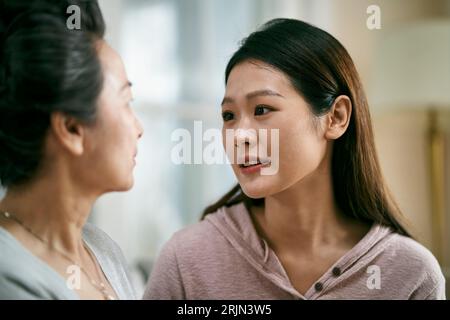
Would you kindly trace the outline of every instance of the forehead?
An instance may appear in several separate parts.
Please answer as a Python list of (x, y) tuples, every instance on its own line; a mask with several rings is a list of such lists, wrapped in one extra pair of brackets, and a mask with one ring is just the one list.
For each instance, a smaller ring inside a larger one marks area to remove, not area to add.
[(121, 58), (115, 50), (106, 42), (102, 40), (98, 45), (98, 50), (99, 58), (102, 68), (104, 75), (105, 82), (114, 83), (120, 84), (127, 79), (127, 77), (123, 63)]
[(282, 72), (267, 64), (259, 61), (245, 61), (236, 65), (232, 70), (229, 75), (226, 87), (226, 96), (234, 96), (245, 95), (245, 94), (253, 91), (266, 89), (288, 94), (293, 90), (291, 83), (287, 76)]

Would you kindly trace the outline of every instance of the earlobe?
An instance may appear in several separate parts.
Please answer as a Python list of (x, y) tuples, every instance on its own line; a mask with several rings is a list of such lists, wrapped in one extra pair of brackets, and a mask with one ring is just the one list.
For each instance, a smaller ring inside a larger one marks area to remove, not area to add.
[(62, 148), (63, 148), (74, 155), (81, 155), (83, 152), (83, 138), (84, 134), (83, 127), (79, 121), (73, 117), (72, 117), (60, 112), (55, 112), (51, 114), (51, 123), (50, 127), (56, 139), (60, 144)]
[(352, 110), (352, 104), (349, 96), (342, 95), (336, 98), (328, 114), (328, 126), (325, 135), (327, 139), (333, 140), (337, 139), (343, 135), (347, 129), (350, 122)]

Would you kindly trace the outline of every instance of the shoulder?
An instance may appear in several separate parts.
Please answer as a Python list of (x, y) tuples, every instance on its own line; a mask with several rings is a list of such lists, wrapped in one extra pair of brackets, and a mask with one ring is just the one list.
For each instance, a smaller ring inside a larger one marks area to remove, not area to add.
[(0, 278), (4, 278), (6, 276), (14, 274), (21, 274), (27, 270), (28, 268), (27, 264), (22, 263), (23, 259), (27, 257), (22, 254), (22, 251), (18, 249), (20, 249), (19, 244), (8, 231), (0, 227), (0, 252), (2, 253), (2, 257), (0, 260)]
[(2, 254), (0, 261), (0, 299), (76, 299), (77, 297), (68, 290), (63, 279), (59, 276), (40, 260), (28, 251), (10, 234), (5, 230), (0, 227), (0, 251)]
[(211, 222), (211, 218), (217, 217), (215, 213), (210, 215), (205, 219), (199, 222), (186, 227), (174, 233), (170, 239), (164, 244), (152, 269), (146, 292), (143, 298), (150, 299), (186, 299), (186, 296), (192, 288), (201, 278), (210, 276), (209, 268), (215, 265), (221, 261), (218, 255), (226, 255), (228, 250), (227, 242), (217, 227)]
[(405, 268), (413, 270), (437, 280), (443, 277), (441, 269), (437, 260), (430, 250), (412, 238), (395, 233), (390, 235), (391, 238), (388, 245), (385, 250), (401, 264)]
[(395, 233), (389, 235), (389, 240), (383, 252), (383, 256), (387, 257), (387, 262), (390, 268), (395, 268), (398, 274), (401, 274), (404, 281), (410, 281), (415, 282), (417, 289), (427, 293), (436, 290), (444, 290), (445, 286), (445, 279), (440, 266), (434, 255), (424, 246), (412, 238)]
[(212, 248), (219, 243), (223, 243), (225, 240), (217, 228), (211, 223), (209, 219), (206, 219), (186, 227), (174, 233), (168, 242), (164, 245), (165, 251), (182, 256), (190, 256), (203, 253), (208, 249)]
[(17, 275), (17, 278), (25, 279), (30, 273), (30, 267), (39, 268), (44, 264), (38, 259), (19, 242), (14, 236), (4, 229), (0, 227), (0, 251), (2, 256), (0, 260), (0, 277), (14, 279)]
[(229, 238), (227, 234), (229, 226), (229, 216), (232, 209), (223, 207), (217, 211), (208, 215), (201, 221), (185, 227), (174, 233), (170, 239), (166, 242), (161, 250), (160, 258), (168, 258), (175, 259), (179, 262), (184, 262), (203, 261), (203, 259), (209, 259), (218, 254), (224, 254), (231, 249)]

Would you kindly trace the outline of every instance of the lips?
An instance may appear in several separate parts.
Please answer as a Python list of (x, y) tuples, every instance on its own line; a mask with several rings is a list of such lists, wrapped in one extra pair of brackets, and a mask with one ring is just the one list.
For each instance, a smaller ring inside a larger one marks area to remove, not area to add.
[(253, 157), (246, 156), (240, 161), (238, 160), (239, 167), (244, 168), (260, 165), (265, 165), (270, 164), (270, 160), (268, 159), (262, 159), (258, 157), (257, 158)]
[(255, 162), (257, 163), (248, 163), (240, 164), (239, 167), (244, 168), (252, 167), (255, 166), (260, 165), (263, 163), (259, 161)]
[(262, 168), (268, 166), (272, 162), (268, 159), (252, 158), (252, 161), (250, 161), (250, 157), (246, 156), (243, 160), (245, 161), (238, 162), (239, 164), (240, 171), (244, 174), (249, 174), (259, 172)]

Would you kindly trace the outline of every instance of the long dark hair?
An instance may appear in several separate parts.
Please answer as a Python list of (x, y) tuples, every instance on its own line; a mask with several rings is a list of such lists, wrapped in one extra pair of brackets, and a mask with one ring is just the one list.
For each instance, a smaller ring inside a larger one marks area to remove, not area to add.
[[(57, 111), (65, 113), (85, 122), (93, 122), (96, 114), (96, 102), (102, 88), (103, 82), (101, 68), (96, 47), (97, 40), (103, 38), (105, 27), (103, 18), (96, 0), (0, 0), (0, 184), (9, 187), (25, 183), (35, 175), (43, 157), (43, 143), (50, 124), (50, 114)], [(69, 16), (66, 9), (71, 5), (77, 5), (80, 10), (80, 29), (69, 30), (66, 23)]]
[[(260, 29), (244, 39), (240, 47), (231, 58), (226, 68), (225, 79), (226, 84), (232, 69), (241, 62), (249, 60), (257, 60), (272, 66), (287, 75), (296, 90), (307, 102), (316, 117), (327, 113), (338, 96), (345, 95), (349, 97), (353, 107), (349, 125), (345, 133), (334, 143), (332, 157), (332, 175), (334, 195), (338, 206), (343, 213), (360, 221), (369, 223), (374, 222), (391, 227), (398, 233), (409, 236), (403, 216), (388, 190), (382, 176), (375, 148), (371, 120), (367, 100), (358, 73), (350, 56), (344, 47), (332, 36), (326, 32), (305, 22), (291, 19), (275, 19), (268, 22)], [(217, 202), (205, 209), (202, 218), (224, 206), (229, 206), (242, 202), (249, 208), (253, 206), (261, 206), (265, 199), (252, 199), (245, 195), (238, 184)]]

